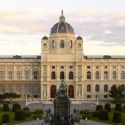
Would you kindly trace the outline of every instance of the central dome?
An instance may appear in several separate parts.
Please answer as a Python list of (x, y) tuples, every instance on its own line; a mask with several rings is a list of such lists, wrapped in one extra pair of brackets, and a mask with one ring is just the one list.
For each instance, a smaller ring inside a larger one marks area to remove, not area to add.
[(74, 34), (74, 30), (71, 25), (66, 22), (65, 21), (65, 17), (63, 16), (63, 12), (62, 10), (62, 14), (60, 18), (60, 21), (54, 25), (51, 29), (51, 33), (50, 34), (64, 33)]

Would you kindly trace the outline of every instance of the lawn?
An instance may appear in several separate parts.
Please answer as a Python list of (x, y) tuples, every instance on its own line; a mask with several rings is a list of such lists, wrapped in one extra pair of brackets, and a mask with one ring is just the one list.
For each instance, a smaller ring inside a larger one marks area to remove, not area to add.
[(44, 115), (44, 114), (40, 112), (42, 110), (36, 110), (36, 111), (29, 113), (32, 114), (26, 117), (25, 118), (24, 120), (20, 120), (16, 121), (15, 118), (15, 112), (10, 111), (6, 112), (0, 111), (0, 125), (3, 125), (2, 120), (2, 115), (5, 114), (9, 114), (10, 122), (5, 124), (8, 125), (15, 125), (13, 124), (24, 122), (33, 120), (39, 117), (39, 119), (43, 119)]
[[(125, 125), (125, 108), (124, 108), (120, 111), (116, 111), (116, 109), (115, 108), (111, 109), (111, 107), (109, 111), (104, 110), (104, 107), (102, 106), (100, 107), (99, 105), (100, 109), (98, 111), (96, 107), (96, 111), (92, 112), (88, 112), (90, 111), (86, 109), (87, 110), (81, 110), (80, 113), (83, 119), (85, 119), (87, 116), (88, 119), (100, 122), (107, 123), (115, 125), (119, 125), (119, 123), (116, 123), (121, 121), (120, 118), (120, 114), (117, 114), (117, 118), (116, 116), (116, 113), (118, 113), (122, 112), (121, 113), (122, 124), (120, 125)], [(115, 118), (114, 118), (116, 122), (114, 124), (113, 120), (113, 116), (115, 112)]]
[(0, 112), (0, 125), (4, 124), (1, 122), (2, 119), (2, 115), (6, 113), (9, 114), (10, 118), (10, 122), (5, 125), (11, 125), (21, 122), (33, 120), (33, 113), (29, 118), (28, 116), (25, 120), (17, 121), (15, 119), (15, 113), (10, 111), (11, 112)]

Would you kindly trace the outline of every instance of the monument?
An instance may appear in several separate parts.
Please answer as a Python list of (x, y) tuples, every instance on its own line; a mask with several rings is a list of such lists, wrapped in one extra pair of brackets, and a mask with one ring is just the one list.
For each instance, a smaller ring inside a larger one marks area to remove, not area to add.
[(65, 81), (62, 81), (56, 94), (54, 100), (54, 116), (51, 112), (50, 109), (46, 111), (46, 116), (44, 120), (45, 123), (49, 125), (80, 125), (80, 118), (79, 111), (76, 109), (74, 109), (74, 113), (70, 116), (70, 112), (71, 102), (69, 97), (67, 93), (67, 85), (63, 82)]

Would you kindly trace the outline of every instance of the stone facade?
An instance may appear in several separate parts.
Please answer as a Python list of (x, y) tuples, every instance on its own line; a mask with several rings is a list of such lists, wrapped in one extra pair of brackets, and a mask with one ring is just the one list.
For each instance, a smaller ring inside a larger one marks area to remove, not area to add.
[(14, 92), (20, 94), (21, 98), (25, 98), (26, 93), (30, 98), (41, 98), (41, 100), (48, 100), (52, 99), (55, 95), (55, 93), (58, 88), (60, 84), (62, 79), (64, 80), (67, 85), (68, 89), (68, 93), (71, 99), (77, 100), (92, 99), (90, 100), (96, 99), (97, 94), (99, 95), (99, 99), (109, 99), (108, 92), (113, 84), (122, 85), (125, 89), (125, 58), (121, 57), (102, 56), (102, 57), (97, 56), (95, 57), (85, 56), (83, 52), (83, 40), (81, 36), (76, 37), (72, 27), (67, 23), (65, 22), (65, 18), (62, 14), (58, 23), (53, 26), (49, 37), (43, 37), (41, 41), (41, 56), (15, 56), (11, 57), (7, 56), (3, 57), (0, 57), (0, 94), (7, 92)]

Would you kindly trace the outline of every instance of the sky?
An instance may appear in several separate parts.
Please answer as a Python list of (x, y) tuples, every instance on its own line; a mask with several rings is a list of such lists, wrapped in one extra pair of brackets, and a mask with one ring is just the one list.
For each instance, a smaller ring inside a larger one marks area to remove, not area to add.
[(61, 14), (61, 10), (63, 9), (66, 20), (70, 25), (74, 28), (76, 37), (80, 34), (83, 38), (84, 44), (83, 43), (84, 54), (87, 55), (125, 55), (125, 0), (0, 0), (0, 55), (40, 55), (41, 43), (41, 38), (46, 35), (49, 36), (51, 27), (58, 22)]

